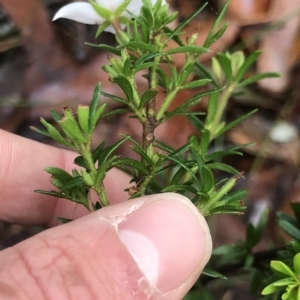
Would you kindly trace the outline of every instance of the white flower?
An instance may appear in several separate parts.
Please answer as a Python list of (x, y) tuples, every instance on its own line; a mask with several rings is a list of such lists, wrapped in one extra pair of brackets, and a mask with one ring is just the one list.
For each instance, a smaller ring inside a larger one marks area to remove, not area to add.
[[(125, 10), (131, 11), (130, 12), (135, 15), (139, 15), (141, 8), (143, 4), (141, 0), (92, 0), (89, 2), (75, 2), (64, 6), (54, 15), (53, 21), (54, 21), (60, 18), (64, 18), (87, 24), (97, 24), (103, 26), (102, 30), (107, 31), (113, 33), (117, 33), (112, 25), (113, 21), (117, 19), (122, 23), (124, 22), (124, 17), (129, 19), (132, 17)], [(153, 6), (157, 0), (151, 0)], [(127, 25), (121, 24), (122, 29)], [(165, 1), (163, 0), (162, 4), (165, 4)]]

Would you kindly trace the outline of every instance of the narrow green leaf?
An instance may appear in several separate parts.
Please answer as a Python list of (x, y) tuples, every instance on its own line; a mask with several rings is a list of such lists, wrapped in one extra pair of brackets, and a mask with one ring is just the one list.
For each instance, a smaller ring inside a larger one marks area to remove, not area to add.
[(55, 219), (64, 224), (68, 223), (74, 220), (66, 218), (60, 217), (55, 217)]
[(169, 35), (165, 42), (166, 43), (170, 40), (175, 38), (186, 25), (193, 19), (206, 7), (208, 3), (206, 3), (203, 5), (189, 17), (178, 25)]
[(121, 114), (126, 114), (124, 113), (133, 112), (130, 109), (122, 108), (118, 109), (116, 109), (108, 112), (102, 115), (102, 118), (105, 118), (112, 115)]
[(241, 79), (242, 79), (244, 75), (248, 70), (256, 61), (261, 54), (262, 52), (261, 50), (257, 50), (253, 52), (248, 56), (243, 64), (239, 70), (236, 77), (235, 81), (238, 83), (239, 83)]
[(84, 182), (82, 176), (77, 176), (79, 177), (75, 177), (71, 179), (71, 180), (64, 184), (62, 188), (60, 189), (63, 191), (69, 191), (73, 189), (75, 187), (77, 187), (83, 184), (84, 184)]
[(33, 131), (34, 131), (45, 136), (51, 137), (51, 136), (47, 131), (43, 130), (41, 130), (33, 126), (28, 127)]
[(194, 46), (181, 46), (179, 47), (170, 49), (164, 54), (168, 55), (180, 53), (189, 53), (200, 54), (210, 52), (210, 50), (206, 48), (202, 47)]
[(55, 167), (48, 167), (44, 169), (46, 172), (52, 175), (58, 179), (59, 180), (63, 182), (67, 182), (72, 179), (72, 177), (69, 173), (62, 169)]
[[(64, 145), (71, 147), (73, 147), (73, 145), (67, 141), (66, 140), (59, 132), (59, 131), (50, 124), (47, 122), (42, 118), (41, 118), (40, 122), (45, 126), (48, 132), (49, 136), (56, 141)], [(42, 133), (43, 134), (41, 130), (40, 133)]]
[(107, 20), (104, 21), (104, 22), (99, 25), (97, 31), (95, 35), (96, 38), (99, 37), (99, 36), (107, 27), (111, 25), (111, 22)]
[(89, 107), (85, 105), (79, 105), (78, 110), (78, 119), (80, 127), (85, 134), (90, 134), (89, 125)]
[(143, 108), (147, 102), (151, 101), (154, 97), (155, 98), (158, 92), (158, 90), (150, 89), (151, 90), (146, 90), (142, 96), (141, 97), (140, 106), (139, 104), (139, 109)]
[(205, 267), (203, 271), (202, 270), (202, 274), (203, 274), (210, 277), (216, 278), (227, 279), (226, 276), (225, 276), (218, 272), (213, 270), (206, 267)]
[(136, 68), (147, 61), (151, 60), (156, 57), (159, 56), (161, 56), (165, 53), (160, 52), (157, 52), (153, 53), (147, 53), (139, 57), (135, 62), (133, 66), (133, 68)]
[(92, 126), (93, 118), (96, 112), (98, 106), (99, 100), (101, 93), (101, 83), (98, 83), (94, 91), (92, 100), (89, 106), (89, 129), (91, 133), (92, 131)]
[(209, 79), (200, 79), (198, 80), (192, 81), (180, 87), (181, 90), (186, 89), (188, 89), (197, 88), (207, 84), (208, 83), (212, 81)]
[(144, 174), (149, 174), (149, 172), (145, 165), (144, 165), (140, 162), (136, 160), (128, 158), (123, 158), (125, 159), (120, 159), (116, 161), (115, 161), (113, 165), (117, 167), (130, 167), (136, 170), (138, 170), (142, 172)]
[(144, 43), (145, 42), (136, 41), (132, 41), (117, 47), (120, 48), (126, 48), (126, 49), (135, 51), (139, 50), (148, 51), (152, 53), (154, 53), (156, 50), (156, 48), (150, 44)]
[(291, 223), (284, 220), (278, 220), (278, 225), (287, 233), (293, 238), (297, 239), (295, 240), (300, 240), (300, 229), (296, 227), (292, 224)]
[(119, 56), (121, 56), (121, 50), (115, 47), (104, 44), (99, 44), (85, 43), (85, 45), (91, 46), (93, 47), (100, 48), (106, 51), (116, 55)]
[(101, 95), (103, 95), (103, 96), (111, 99), (117, 102), (124, 104), (126, 104), (126, 101), (122, 98), (118, 97), (114, 95), (108, 94), (110, 93), (106, 93), (102, 91), (101, 90)]
[(50, 111), (51, 114), (53, 118), (57, 123), (59, 121), (63, 118), (62, 117), (57, 111), (52, 108)]
[(189, 169), (186, 165), (186, 163), (182, 163), (181, 161), (174, 157), (170, 156), (168, 156), (168, 160), (169, 159), (177, 163), (184, 169), (188, 172), (195, 181), (195, 182), (198, 186), (198, 188), (202, 188), (201, 187), (197, 178), (191, 169)]
[(90, 125), (91, 123), (90, 127), (91, 125), (90, 129), (90, 133), (92, 133), (94, 129), (95, 128), (98, 121), (102, 115), (104, 110), (106, 106), (106, 103), (103, 104), (96, 109), (96, 111), (93, 116)]
[(225, 74), (226, 79), (230, 84), (232, 81), (232, 73), (231, 60), (225, 54), (219, 53), (218, 55), (217, 53), (217, 58), (220, 63)]
[(238, 171), (234, 168), (229, 165), (225, 164), (226, 163), (214, 162), (216, 163), (212, 163), (206, 164), (207, 167), (211, 169), (216, 169), (227, 172), (233, 174), (234, 174), (234, 175), (239, 173), (239, 171)]
[(62, 195), (60, 195), (62, 194), (56, 191), (50, 191), (38, 190), (34, 190), (34, 192), (45, 195), (53, 196), (54, 197), (61, 198)]
[(206, 130), (207, 129), (203, 129), (201, 130), (200, 141), (200, 147), (201, 153), (203, 156), (203, 158), (206, 154), (210, 143), (210, 131)]
[(207, 166), (203, 166), (201, 170), (203, 185), (203, 187), (201, 191), (204, 192), (208, 193), (214, 186), (215, 182), (214, 177), (212, 172)]
[(164, 118), (166, 120), (173, 116), (174, 116), (196, 105), (201, 101), (202, 97), (218, 92), (221, 89), (215, 89), (209, 91), (197, 94), (187, 100), (182, 104), (174, 110), (166, 114)]
[(101, 6), (96, 2), (92, 0), (89, 0), (90, 5), (91, 4), (93, 8), (102, 18), (106, 20), (110, 20), (112, 15), (112, 12), (108, 9), (104, 8), (106, 7)]
[(253, 83), (263, 79), (266, 78), (276, 78), (282, 76), (278, 73), (272, 72), (266, 72), (268, 73), (263, 73), (254, 75), (246, 79), (238, 84), (237, 87), (243, 87), (245, 86)]
[(271, 263), (270, 265), (272, 270), (277, 273), (286, 275), (295, 279), (296, 280), (298, 280), (296, 276), (292, 270), (284, 263), (281, 261), (271, 261)]
[(122, 76), (118, 76), (118, 77), (113, 78), (114, 82), (116, 82), (118, 84), (125, 94), (129, 102), (132, 103), (133, 99), (133, 90), (131, 85), (128, 79)]
[(74, 117), (72, 112), (68, 109), (64, 110), (65, 117), (59, 121), (58, 122), (58, 123), (64, 132), (72, 141), (85, 143), (88, 141), (87, 140), (83, 133), (80, 129)]
[(228, 0), (219, 14), (212, 27), (205, 41), (203, 46), (208, 48), (209, 47), (213, 44), (216, 40), (212, 38), (215, 34), (215, 32), (222, 20), (228, 7), (229, 3), (229, 1)]
[(215, 77), (216, 76), (213, 76), (209, 70), (203, 66), (200, 62), (196, 61), (195, 64), (195, 68), (194, 73), (200, 77), (201, 78), (208, 78), (212, 80), (212, 82), (216, 88), (219, 88), (219, 85)]
[(253, 114), (257, 112), (257, 109), (254, 110), (244, 115), (237, 119), (238, 120), (233, 121), (222, 128), (217, 132), (216, 136), (218, 136), (224, 133), (237, 125), (246, 119)]
[(186, 184), (181, 184), (176, 185), (171, 185), (167, 187), (166, 187), (161, 191), (164, 192), (174, 192), (178, 193), (179, 192), (183, 193), (186, 192), (190, 192), (196, 194), (197, 194), (197, 190), (194, 187), (186, 185)]

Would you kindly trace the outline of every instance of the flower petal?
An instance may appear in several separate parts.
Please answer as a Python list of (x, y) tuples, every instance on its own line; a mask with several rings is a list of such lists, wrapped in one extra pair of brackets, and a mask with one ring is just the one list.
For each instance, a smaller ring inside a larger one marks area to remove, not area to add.
[(58, 19), (60, 18), (64, 18), (76, 21), (81, 23), (88, 24), (99, 24), (103, 23), (104, 19), (96, 13), (96, 12), (90, 4), (86, 2), (76, 2), (64, 6), (56, 13), (53, 19), (53, 21)]
[[(143, 4), (141, 0), (132, 0), (127, 7), (127, 10), (134, 14), (134, 15), (138, 15), (140, 14), (140, 10)], [(127, 13), (126, 15), (128, 15)], [(155, 1), (156, 3), (156, 0)]]
[[(112, 12), (114, 12), (116, 9), (124, 0), (94, 0), (98, 3), (97, 4), (111, 11)], [(142, 1), (140, 0), (139, 0), (140, 2)]]

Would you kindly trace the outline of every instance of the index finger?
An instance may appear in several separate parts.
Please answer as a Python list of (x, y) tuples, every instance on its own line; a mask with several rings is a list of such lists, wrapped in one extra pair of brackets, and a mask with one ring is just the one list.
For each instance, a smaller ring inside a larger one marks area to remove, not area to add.
[[(73, 163), (74, 158), (79, 155), (70, 151), (53, 147), (34, 141), (0, 130), (0, 181), (1, 185), (0, 194), (0, 220), (16, 223), (27, 224), (46, 224), (50, 222), (54, 216), (59, 216), (68, 218), (77, 217), (87, 213), (83, 207), (76, 210), (74, 215), (75, 204), (67, 200), (34, 193), (34, 189), (49, 190), (55, 189), (49, 180), (51, 176), (45, 172), (44, 168), (51, 166), (59, 167), (69, 172), (76, 167)], [(127, 199), (126, 194), (123, 190), (128, 186), (128, 177), (119, 170), (113, 169), (106, 176), (105, 182), (109, 199), (113, 202), (118, 202)]]

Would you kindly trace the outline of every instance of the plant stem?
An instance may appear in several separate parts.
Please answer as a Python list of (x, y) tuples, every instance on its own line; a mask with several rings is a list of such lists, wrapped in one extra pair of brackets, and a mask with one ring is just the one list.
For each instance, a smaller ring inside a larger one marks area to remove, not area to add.
[(156, 116), (157, 120), (160, 120), (164, 115), (166, 111), (172, 102), (176, 95), (179, 89), (177, 88), (173, 89), (175, 90), (169, 92), (166, 97), (158, 112)]
[(219, 104), (214, 118), (210, 129), (211, 135), (211, 139), (212, 141), (215, 137), (217, 133), (218, 127), (220, 123), (227, 106), (228, 102), (229, 99), (232, 93), (235, 88), (235, 83), (231, 84), (221, 93)]
[[(82, 147), (81, 146), (80, 153), (85, 160), (89, 168), (92, 178), (96, 178), (97, 172), (93, 159), (91, 152), (91, 136), (89, 136), (89, 143)], [(99, 200), (100, 203), (102, 207), (106, 206), (109, 204), (105, 188), (102, 181), (99, 186), (94, 186), (92, 187), (95, 191), (98, 196)], [(96, 210), (95, 209), (95, 208), (91, 201), (90, 196), (89, 199), (89, 207), (91, 212)]]

